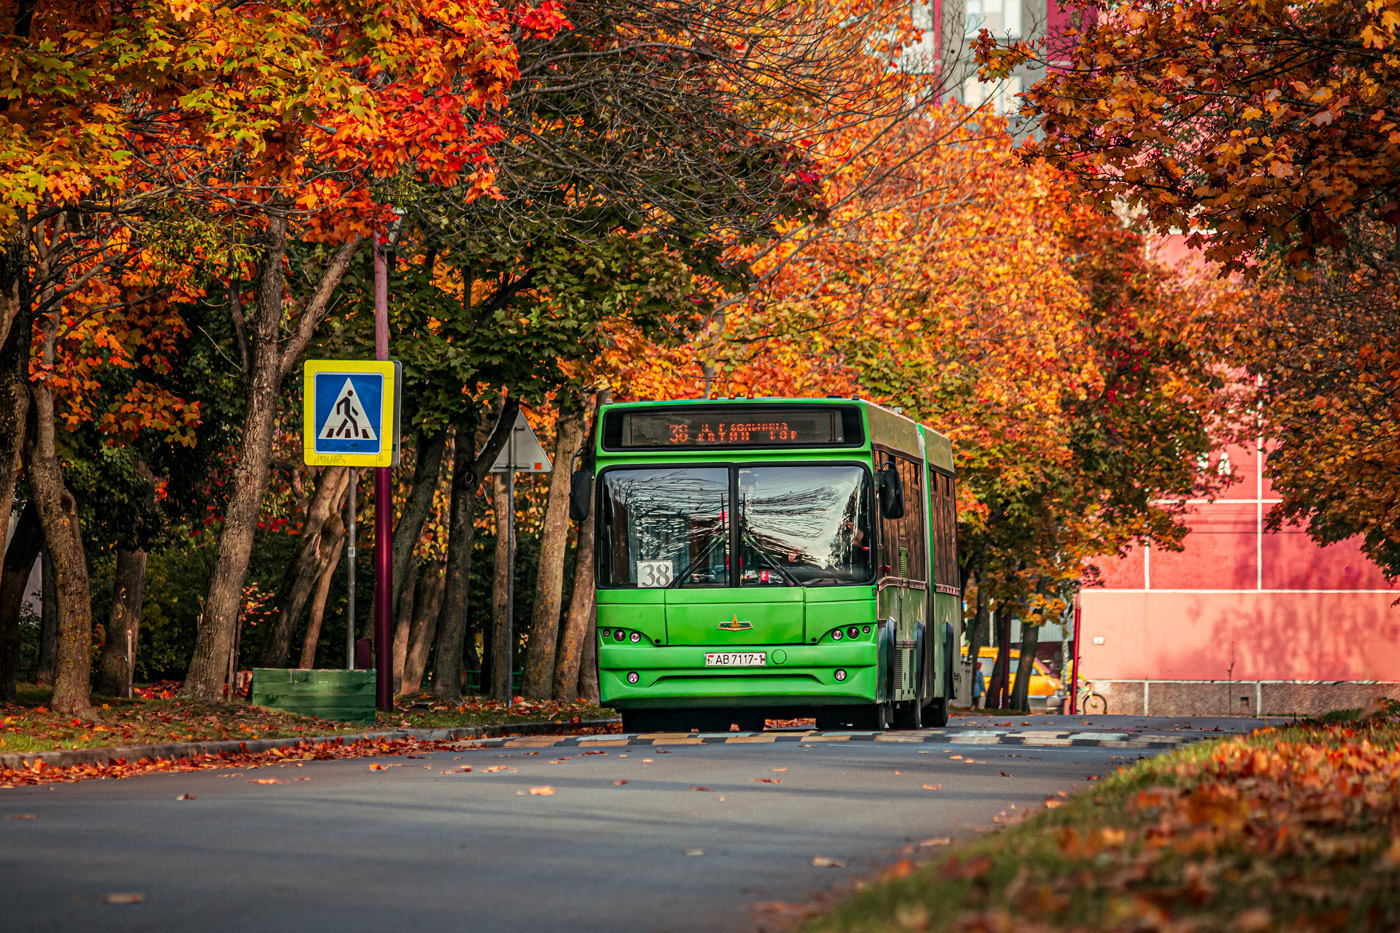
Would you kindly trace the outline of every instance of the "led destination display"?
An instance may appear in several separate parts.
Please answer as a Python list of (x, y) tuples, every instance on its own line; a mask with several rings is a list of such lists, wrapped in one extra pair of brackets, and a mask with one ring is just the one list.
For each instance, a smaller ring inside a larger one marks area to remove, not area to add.
[(856, 411), (811, 406), (796, 406), (787, 408), (759, 409), (717, 409), (635, 410), (610, 413), (603, 443), (610, 449), (678, 449), (744, 447), (770, 448), (787, 447), (859, 446), (861, 433)]

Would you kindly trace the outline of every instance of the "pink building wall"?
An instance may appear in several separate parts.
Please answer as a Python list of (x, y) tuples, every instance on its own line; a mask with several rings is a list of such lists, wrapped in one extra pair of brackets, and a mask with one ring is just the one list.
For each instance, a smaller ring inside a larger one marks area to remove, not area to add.
[[(1118, 694), (1118, 709), (1110, 700), (1110, 712), (1142, 712), (1138, 684), (1156, 684), (1156, 711), (1320, 712), (1338, 705), (1358, 705), (1377, 692), (1396, 696), (1400, 673), (1400, 590), (1351, 541), (1320, 548), (1299, 527), (1267, 532), (1264, 520), (1277, 499), (1263, 474), (1262, 438), (1256, 445), (1227, 447), (1213, 457), (1209, 468), (1220, 469), (1222, 458), (1240, 480), (1213, 502), (1193, 502), (1188, 517), (1189, 532), (1179, 553), (1151, 547), (1134, 549), (1126, 557), (1099, 562), (1102, 586), (1088, 586), (1081, 592), (1080, 659), (1082, 676)], [(1198, 683), (1211, 699), (1218, 693), (1204, 684), (1253, 682), (1257, 689), (1243, 693), (1248, 709), (1240, 709), (1233, 699), (1229, 710), (1193, 706), (1187, 684)], [(1342, 689), (1333, 682), (1380, 685), (1369, 689)], [(1270, 710), (1264, 683), (1281, 709)]]

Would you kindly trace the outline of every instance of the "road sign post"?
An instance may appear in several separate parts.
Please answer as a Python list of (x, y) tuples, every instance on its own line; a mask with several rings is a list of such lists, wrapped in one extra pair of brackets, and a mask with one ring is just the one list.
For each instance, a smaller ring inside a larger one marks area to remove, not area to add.
[[(398, 458), (402, 374), (399, 362), (380, 359), (376, 361), (307, 361), (304, 370), (304, 459), (307, 464), (346, 466), (353, 471), (360, 467), (376, 468), (375, 570), (375, 629), (378, 642), (386, 642), (379, 632), (389, 626), (389, 512), (391, 505), (388, 474)], [(354, 667), (354, 562), (357, 549), (355, 501), (356, 479), (352, 475), (350, 491), (349, 558), (350, 597), (347, 616), (347, 668)], [(392, 685), (387, 646), (376, 654), (376, 697), (380, 709), (389, 709), (392, 703)]]
[[(384, 465), (376, 468), (374, 630), (375, 636), (376, 692), (377, 707), (380, 711), (391, 712), (393, 699), (391, 645), (392, 634), (391, 551), (392, 494), (390, 468)], [(384, 243), (376, 236), (374, 250), (374, 310), (376, 358), (380, 361), (388, 361), (387, 263)], [(397, 450), (397, 430), (394, 446)]]
[(511, 699), (511, 673), (513, 666), (513, 610), (514, 588), (513, 583), (516, 543), (514, 514), (515, 502), (514, 472), (550, 472), (552, 465), (549, 458), (522, 412), (517, 412), (516, 420), (510, 432), (505, 446), (491, 468), (491, 473), (504, 473), (508, 506), (506, 515), (507, 569), (505, 576), (505, 594), (504, 621), (500, 631), (493, 633), (492, 667), (493, 671), (492, 696), (496, 701), (509, 703)]

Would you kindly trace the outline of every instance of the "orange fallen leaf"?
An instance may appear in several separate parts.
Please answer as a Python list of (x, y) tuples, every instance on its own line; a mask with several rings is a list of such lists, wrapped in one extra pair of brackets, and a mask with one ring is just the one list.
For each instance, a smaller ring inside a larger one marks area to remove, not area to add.
[(500, 765), (492, 766), (485, 769), (485, 773), (491, 773), (508, 770), (508, 766)]
[(1008, 777), (1014, 777), (1014, 775), (1010, 773), (1002, 771), (1000, 771), (1001, 776)]
[(529, 791), (531, 796), (550, 796), (555, 795), (554, 788), (550, 786), (541, 786), (537, 787), (531, 787)]
[(190, 800), (197, 799), (195, 795), (187, 794), (183, 794), (176, 797), (177, 801)]
[(755, 782), (766, 783), (770, 783), (777, 784), (781, 783), (781, 779), (769, 778), (760, 778), (755, 780)]
[(368, 766), (369, 770), (384, 770), (385, 768), (383, 764), (377, 763), (372, 763)]
[(838, 859), (827, 857), (817, 856), (812, 858), (812, 863), (814, 867), (834, 867), (838, 868), (845, 867), (844, 863)]
[(284, 784), (288, 782), (287, 781), (274, 778), (266, 778), (262, 779), (248, 779), (247, 782), (263, 785)]
[(943, 789), (941, 783), (934, 785), (924, 784), (922, 789), (934, 791)]
[(692, 786), (690, 790), (697, 792), (712, 792), (712, 789), (706, 787), (698, 786)]
[(117, 893), (109, 893), (103, 897), (103, 903), (108, 904), (121, 905), (142, 903), (144, 900), (144, 894), (135, 892), (121, 892)]
[(625, 779), (620, 779), (613, 782), (614, 786), (620, 786), (625, 785), (629, 783), (629, 781)]
[(776, 773), (782, 773), (787, 771), (789, 769), (785, 768), (774, 768), (770, 769), (771, 772)]
[(7, 816), (7, 819), (16, 820), (31, 820), (40, 818), (38, 814), (30, 813), (19, 813), (17, 814), (12, 814)]

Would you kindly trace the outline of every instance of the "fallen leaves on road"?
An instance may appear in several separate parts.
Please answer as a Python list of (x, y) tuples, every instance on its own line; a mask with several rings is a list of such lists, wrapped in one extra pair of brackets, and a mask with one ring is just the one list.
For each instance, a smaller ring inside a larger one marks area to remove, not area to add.
[[(318, 743), (307, 741), (283, 748), (262, 752), (243, 751), (193, 755), (172, 759), (118, 759), (111, 762), (52, 767), (37, 759), (22, 768), (0, 769), (0, 789), (96, 779), (118, 779), (153, 773), (181, 773), (199, 770), (239, 768), (249, 770), (272, 765), (295, 764), (305, 761), (362, 758), (402, 755), (411, 752), (436, 752), (448, 747), (449, 743), (414, 740), (348, 739), (341, 737)], [(219, 777), (238, 777), (234, 772)]]
[(811, 863), (815, 867), (828, 867), (841, 868), (845, 867), (844, 862), (834, 858), (819, 856), (814, 856)]
[(266, 785), (285, 784), (287, 781), (275, 778), (263, 778), (261, 779), (248, 779), (247, 783), (252, 783), (262, 785)]
[(625, 779), (618, 779), (613, 782), (614, 786), (620, 786), (625, 785), (629, 783), (629, 781)]
[(536, 786), (529, 789), (529, 794), (532, 796), (551, 796), (555, 795), (555, 789), (551, 786)]
[(763, 783), (780, 784), (782, 780), (774, 778), (757, 778), (754, 782)]
[(109, 893), (103, 897), (103, 903), (115, 905), (126, 905), (143, 903), (145, 899), (144, 894), (135, 892), (120, 892), (116, 893)]
[(923, 784), (923, 789), (933, 791), (937, 791), (942, 789), (942, 783), (933, 785), (927, 784)]
[(384, 770), (385, 766), (380, 763), (376, 762), (372, 763), (368, 766), (369, 770)]
[(31, 820), (38, 819), (40, 815), (33, 813), (18, 813), (8, 815), (6, 819), (15, 820)]
[(700, 786), (692, 786), (690, 789), (695, 792), (704, 792), (708, 793), (713, 791), (711, 788)]
[(176, 801), (193, 800), (198, 798), (194, 795), (186, 794), (182, 794), (176, 797)]

